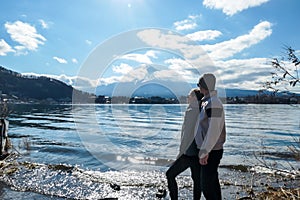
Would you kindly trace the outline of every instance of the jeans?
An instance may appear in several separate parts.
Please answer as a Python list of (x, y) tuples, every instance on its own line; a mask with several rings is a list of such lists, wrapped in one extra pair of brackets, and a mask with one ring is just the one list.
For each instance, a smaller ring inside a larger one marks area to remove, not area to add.
[(192, 169), (191, 170), (191, 174), (194, 185), (193, 192), (194, 200), (200, 200), (201, 196), (200, 169), (199, 159), (198, 156), (189, 156), (183, 155), (177, 159), (167, 171), (166, 173), (168, 185), (169, 193), (170, 191), (170, 196), (172, 200), (177, 200), (178, 198), (178, 188), (176, 180), (175, 177), (184, 171), (188, 168)]
[(219, 150), (212, 150), (209, 154), (208, 160), (208, 164), (206, 165), (201, 165), (201, 175), (200, 173), (201, 179), (201, 189), (203, 193), (206, 200), (220, 200), (222, 199), (220, 183), (219, 184), (218, 170), (218, 166), (219, 168), (220, 161), (223, 155), (223, 149)]

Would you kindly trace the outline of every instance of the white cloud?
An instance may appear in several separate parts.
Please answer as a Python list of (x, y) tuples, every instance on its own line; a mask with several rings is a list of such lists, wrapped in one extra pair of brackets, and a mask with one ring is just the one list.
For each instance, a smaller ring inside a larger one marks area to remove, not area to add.
[(132, 60), (140, 63), (147, 64), (151, 64), (153, 63), (151, 59), (152, 58), (156, 58), (156, 51), (151, 50), (149, 51), (148, 51), (144, 54), (133, 53), (124, 55), (119, 58), (120, 59)]
[(72, 86), (77, 89), (83, 91), (91, 92), (95, 92), (95, 88), (97, 87), (99, 81), (97, 80), (92, 80), (88, 78), (82, 77), (78, 77), (79, 76), (75, 77), (71, 77), (73, 78), (71, 79), (73, 82)]
[(186, 70), (192, 68), (192, 67), (189, 63), (182, 59), (178, 58), (174, 58), (172, 59), (168, 59), (163, 62), (167, 64), (168, 64), (170, 69), (177, 70)]
[(143, 82), (152, 80), (157, 78), (155, 73), (158, 72), (158, 69), (157, 69), (151, 65), (143, 64), (138, 67), (132, 69), (132, 70), (126, 72), (126, 74), (124, 70), (122, 75), (118, 76), (112, 76), (104, 78), (101, 78), (101, 84), (108, 84), (116, 82), (132, 82), (143, 81)]
[(189, 18), (181, 21), (178, 21), (174, 22), (175, 29), (178, 31), (189, 30), (195, 29), (197, 27), (197, 23), (194, 21), (199, 17), (198, 15), (194, 15), (194, 16), (191, 15), (188, 17)]
[(112, 66), (112, 70), (117, 73), (124, 74), (126, 74), (133, 70), (133, 66), (132, 68), (130, 65), (123, 63), (122, 63), (118, 66)]
[[(156, 48), (160, 48), (169, 50), (179, 57), (169, 58), (165, 60), (164, 65), (157, 65), (158, 69), (153, 63), (153, 59), (158, 57), (158, 51), (148, 51), (144, 53), (135, 53), (127, 54), (117, 59), (132, 60), (143, 64), (138, 67), (134, 68), (125, 62), (117, 66), (112, 66), (112, 72), (119, 73), (113, 76), (105, 77), (95, 80), (86, 80), (83, 78), (77, 78), (76, 83), (76, 88), (85, 90), (94, 88), (98, 85), (105, 85), (118, 82), (131, 82), (135, 83), (141, 81), (161, 80), (166, 81), (185, 81), (189, 83), (196, 83), (201, 73), (208, 72), (216, 73), (220, 84), (226, 88), (261, 89), (263, 81), (264, 83), (272, 69), (267, 63), (265, 58), (256, 58), (240, 60), (234, 59), (223, 61), (238, 53), (245, 49), (260, 42), (272, 33), (271, 27), (271, 23), (265, 21), (256, 25), (249, 33), (230, 40), (212, 45), (204, 45), (206, 51), (204, 51), (200, 45), (192, 42), (190, 38), (178, 35), (168, 31), (165, 32), (160, 30), (150, 29), (138, 32), (138, 37), (146, 43)], [(210, 61), (207, 52), (215, 61)], [(221, 34), (216, 31), (216, 35)], [(161, 66), (165, 67), (162, 70)]]
[(144, 30), (137, 33), (138, 38), (140, 39), (148, 45), (164, 49), (166, 49), (181, 50), (189, 47), (191, 47), (185, 43), (190, 42), (190, 39), (187, 38), (180, 35), (167, 32), (168, 33), (155, 29), (147, 29), (149, 30)]
[(122, 82), (133, 82), (141, 80), (146, 80), (147, 78), (147, 76), (151, 75), (148, 72), (146, 67), (142, 65), (141, 67), (136, 68), (125, 75), (119, 80)]
[(190, 83), (188, 82), (193, 82), (194, 79), (190, 79), (193, 78), (193, 77), (190, 71), (178, 71), (169, 69), (167, 70), (161, 70), (154, 73), (155, 78), (158, 80), (168, 81), (173, 82), (185, 82)]
[[(101, 77), (98, 79), (94, 80), (87, 78), (75, 76), (59, 75), (40, 74), (28, 73), (23, 73), (23, 75), (44, 76), (56, 79), (73, 86), (77, 89), (90, 92), (94, 92), (95, 88), (100, 85), (106, 85), (114, 83), (126, 82), (147, 81), (155, 80), (160, 81), (181, 81), (189, 83), (196, 83), (200, 75), (192, 71), (193, 67), (185, 61), (181, 59), (169, 59), (164, 62), (170, 66), (163, 69), (154, 68), (150, 70), (152, 73), (149, 72), (149, 66), (143, 65), (130, 71), (119, 76)], [(218, 86), (225, 88), (251, 89), (256, 90), (262, 89), (262, 85), (269, 77), (270, 73), (273, 69), (266, 58), (253, 58), (249, 59), (234, 59), (226, 61), (217, 61), (214, 63), (217, 70), (215, 72), (218, 78)], [(120, 67), (117, 71), (122, 69)]]
[(27, 49), (25, 48), (27, 47), (21, 46), (16, 46), (13, 48), (17, 50), (15, 54), (18, 55), (27, 55), (28, 53)]
[(62, 75), (52, 75), (48, 76), (50, 75), (47, 76), (50, 77), (61, 81), (67, 84), (68, 85), (74, 85), (74, 83), (77, 78), (76, 76), (68, 76), (64, 74), (60, 74)]
[(228, 58), (232, 56), (237, 53), (238, 53), (247, 48), (258, 43), (264, 39), (272, 34), (271, 23), (267, 21), (263, 21), (255, 26), (248, 34), (237, 37), (237, 38), (226, 41), (212, 45), (203, 45), (203, 47), (208, 53), (209, 51), (209, 56), (213, 58), (215, 60)]
[(107, 78), (101, 80), (106, 83), (113, 81), (124, 82), (133, 82), (140, 81), (144, 82), (149, 81), (156, 81), (160, 80), (167, 81), (180, 81), (193, 82), (195, 78), (198, 78), (199, 74), (194, 74), (193, 67), (185, 61), (178, 58), (179, 59), (169, 59), (165, 61), (166, 65), (151, 65), (143, 64), (138, 67), (134, 68), (124, 64), (123, 68), (115, 68), (113, 65), (113, 69), (115, 72), (117, 71), (123, 75), (121, 76), (115, 76)]
[(211, 9), (222, 9), (223, 13), (224, 13), (227, 15), (231, 16), (237, 13), (252, 7), (260, 6), (260, 5), (269, 1), (270, 0), (204, 0), (203, 3), (203, 5)]
[(67, 60), (66, 60), (63, 58), (61, 58), (54, 56), (53, 59), (62, 64), (67, 64), (68, 63)]
[(6, 56), (7, 54), (7, 53), (11, 52), (15, 52), (14, 48), (13, 50), (12, 48), (9, 44), (8, 45), (4, 39), (1, 39), (0, 42), (0, 56)]
[(151, 59), (147, 56), (142, 54), (127, 54), (121, 57), (121, 59), (123, 59), (132, 60), (140, 63), (151, 64), (152, 64), (152, 63)]
[(107, 85), (115, 83), (121, 82), (122, 78), (122, 76), (109, 76), (111, 77), (107, 77), (103, 78), (105, 77), (100, 78), (100, 80), (96, 83), (99, 85)]
[(97, 80), (92, 80), (87, 78), (76, 76), (68, 76), (64, 74), (58, 75), (45, 74), (27, 73), (22, 73), (22, 75), (27, 76), (41, 77), (42, 76), (52, 78), (63, 82), (67, 84), (68, 85), (70, 85), (79, 90), (83, 91), (92, 92), (96, 92), (94, 91), (97, 86), (99, 81)]
[[(169, 67), (170, 80), (177, 80), (176, 76), (171, 77), (173, 73), (171, 72), (177, 72), (177, 76), (179, 75), (191, 83), (197, 81), (200, 73), (211, 72), (217, 74), (218, 79), (225, 81), (221, 84), (225, 87), (230, 88), (261, 89), (262, 84), (266, 79), (272, 69), (267, 63), (265, 58), (255, 58), (243, 60), (236, 60), (232, 59), (227, 61), (223, 61), (247, 48), (260, 42), (272, 33), (271, 27), (271, 23), (265, 21), (256, 25), (249, 33), (230, 40), (212, 45), (206, 45), (202, 46), (192, 43), (190, 39), (174, 34), (157, 30), (147, 30), (139, 32), (138, 35), (145, 43), (159, 48), (168, 49), (177, 52), (181, 52), (183, 57), (186, 61), (180, 59), (170, 59), (165, 62)], [(187, 62), (193, 66), (191, 67), (183, 63), (187, 61)], [(155, 72), (157, 77), (159, 77), (159, 72)], [(210, 58), (214, 59), (213, 63)]]
[(43, 29), (48, 29), (49, 28), (49, 24), (44, 21), (45, 20), (40, 19), (39, 21)]
[(78, 64), (78, 60), (76, 58), (72, 58), (72, 63)]
[(200, 41), (209, 40), (213, 40), (218, 37), (222, 35), (223, 34), (219, 31), (215, 30), (206, 30), (204, 31), (199, 31), (189, 34), (186, 35), (186, 37), (187, 37), (194, 41)]
[[(163, 72), (158, 72), (161, 74), (166, 74), (166, 73), (170, 75), (169, 80), (172, 81), (184, 81), (182, 80), (192, 83), (190, 82), (195, 82), (196, 80), (200, 75), (200, 69), (196, 69), (196, 67), (191, 65), (191, 63), (190, 63), (185, 60), (178, 58), (172, 58), (174, 59), (169, 59), (165, 60), (165, 62), (168, 66), (168, 73), (167, 71)], [(159, 77), (162, 75), (156, 75)], [(175, 76), (170, 76), (173, 75)]]
[(58, 75), (44, 74), (28, 73), (22, 73), (23, 76), (38, 77), (47, 77), (59, 80), (67, 84), (68, 85), (74, 85), (74, 80), (78, 78), (75, 76), (68, 76), (64, 74)]
[(11, 23), (9, 22), (5, 23), (5, 27), (10, 36), (13, 41), (17, 42), (29, 50), (35, 50), (37, 49), (39, 45), (43, 45), (46, 40), (42, 35), (38, 34), (34, 26), (31, 26), (30, 24), (19, 21), (15, 21), (17, 22)]
[(184, 21), (176, 22), (174, 23), (175, 27), (175, 28), (177, 31), (188, 30), (194, 29), (197, 25), (195, 22), (191, 22), (188, 20), (182, 20)]
[(178, 55), (183, 57), (190, 62), (195, 66), (200, 67), (204, 67), (208, 65), (212, 65), (211, 61), (207, 54), (201, 46), (193, 41), (187, 37), (183, 36), (170, 32), (171, 31), (165, 32), (160, 30), (152, 29), (148, 29), (150, 30), (146, 30), (138, 32), (138, 36), (141, 40), (147, 44), (157, 48), (160, 48), (169, 50)]
[(150, 58), (157, 58), (157, 53), (159, 52), (152, 50), (148, 50), (150, 51), (147, 51), (145, 55), (149, 57)]
[(262, 89), (262, 84), (267, 80), (269, 75), (272, 70), (272, 68), (268, 62), (268, 59), (264, 58), (252, 58), (250, 59), (234, 59), (226, 61), (216, 61), (215, 63), (218, 68), (218, 72), (222, 81), (222, 86), (229, 88), (251, 89), (256, 90)]
[(87, 45), (91, 45), (93, 43), (89, 40), (85, 40), (85, 42)]

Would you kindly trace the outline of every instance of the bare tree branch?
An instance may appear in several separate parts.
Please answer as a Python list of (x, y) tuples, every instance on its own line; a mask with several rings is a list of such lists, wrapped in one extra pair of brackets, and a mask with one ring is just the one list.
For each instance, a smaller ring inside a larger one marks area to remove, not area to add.
[[(275, 94), (280, 91), (281, 92), (289, 92), (291, 88), (289, 87), (295, 87), (299, 85), (300, 83), (299, 76), (299, 72), (298, 65), (300, 65), (300, 61), (299, 59), (295, 54), (295, 50), (290, 47), (286, 46), (284, 47), (285, 51), (285, 56), (280, 60), (277, 58), (273, 58), (270, 63), (270, 64), (275, 70), (275, 72), (271, 72), (271, 79), (270, 81), (266, 81), (263, 86), (266, 90), (274, 92)], [(283, 87), (279, 87), (279, 85), (286, 85)], [(292, 66), (292, 68), (289, 67)], [(285, 90), (282, 89), (285, 88)]]

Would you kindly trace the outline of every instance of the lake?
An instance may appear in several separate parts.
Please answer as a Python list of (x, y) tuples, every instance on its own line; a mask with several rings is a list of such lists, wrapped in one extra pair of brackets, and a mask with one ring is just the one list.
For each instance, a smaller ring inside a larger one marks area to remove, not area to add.
[[(135, 105), (131, 104), (119, 105), (20, 105), (12, 106), (12, 112), (9, 117), (9, 134), (14, 147), (13, 151), (20, 154), (17, 159), (19, 168), (12, 176), (3, 176), (3, 181), (14, 190), (4, 190), (15, 196), (22, 195), (17, 191), (31, 191), (30, 197), (40, 197), (35, 195), (43, 194), (43, 198), (60, 198), (91, 199), (112, 197), (116, 196), (120, 199), (152, 199), (156, 192), (155, 188), (166, 187), (164, 173), (169, 165), (175, 158), (178, 152), (181, 125), (186, 105), (165, 105), (161, 104), (149, 105)], [(300, 107), (289, 105), (252, 104), (247, 105), (239, 104), (225, 104), (227, 136), (224, 155), (220, 165), (252, 165), (259, 164), (260, 160), (283, 167), (292, 165), (300, 168), (300, 164), (284, 155), (289, 155), (288, 147), (296, 144), (295, 139), (300, 137)], [(190, 181), (184, 173), (179, 179), (179, 184), (190, 187)], [(113, 188), (111, 183), (122, 185), (124, 189), (119, 191)], [(191, 195), (188, 190), (181, 195)]]

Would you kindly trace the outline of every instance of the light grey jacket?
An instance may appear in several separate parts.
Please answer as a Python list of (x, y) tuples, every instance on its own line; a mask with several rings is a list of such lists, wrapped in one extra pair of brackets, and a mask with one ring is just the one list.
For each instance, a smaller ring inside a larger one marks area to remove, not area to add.
[(185, 153), (193, 141), (195, 136), (194, 133), (196, 123), (200, 112), (198, 102), (196, 101), (192, 101), (188, 106), (185, 112), (184, 119), (181, 132), (181, 141), (180, 146), (179, 153), (177, 157), (178, 158)]
[(209, 96), (206, 96), (203, 98), (201, 111), (196, 124), (195, 131), (195, 139), (197, 146), (199, 150), (199, 158), (202, 158), (209, 154), (210, 150), (218, 150), (223, 149), (223, 145), (226, 139), (225, 116), (224, 109), (222, 103), (218, 97), (216, 91), (212, 91)]

